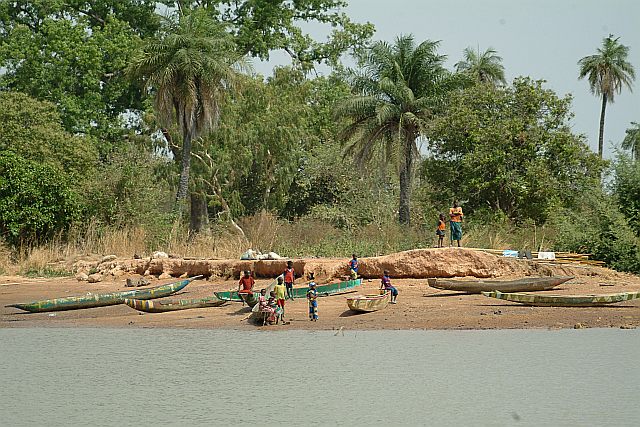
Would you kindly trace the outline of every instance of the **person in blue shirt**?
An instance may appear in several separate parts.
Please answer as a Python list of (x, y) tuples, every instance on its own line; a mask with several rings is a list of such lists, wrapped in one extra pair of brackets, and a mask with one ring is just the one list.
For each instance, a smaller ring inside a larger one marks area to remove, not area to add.
[(351, 259), (349, 263), (350, 273), (351, 279), (354, 280), (358, 278), (358, 260), (356, 254), (353, 254)]

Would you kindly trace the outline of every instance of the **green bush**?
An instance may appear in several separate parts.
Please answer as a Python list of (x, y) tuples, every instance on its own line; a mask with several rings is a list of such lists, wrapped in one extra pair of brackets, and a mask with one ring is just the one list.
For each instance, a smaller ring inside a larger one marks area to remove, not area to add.
[(562, 210), (553, 215), (553, 220), (558, 231), (555, 241), (555, 249), (583, 253), (591, 253), (593, 259), (604, 261), (609, 267), (621, 271), (640, 273), (640, 240), (635, 234), (625, 217), (618, 208), (615, 197), (595, 192), (584, 200), (580, 208), (573, 210)]
[(80, 216), (80, 208), (77, 195), (71, 188), (68, 178), (56, 167), (25, 159), (18, 155), (11, 152), (2, 152), (0, 156), (0, 232), (9, 243), (15, 246), (25, 243), (42, 241), (65, 229)]

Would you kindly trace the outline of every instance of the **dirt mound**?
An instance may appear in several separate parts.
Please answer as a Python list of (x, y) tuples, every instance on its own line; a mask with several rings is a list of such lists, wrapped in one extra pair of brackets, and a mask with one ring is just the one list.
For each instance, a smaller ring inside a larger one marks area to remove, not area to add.
[[(439, 249), (417, 249), (383, 256), (360, 259), (359, 274), (364, 278), (379, 278), (387, 269), (394, 278), (467, 277), (489, 278), (496, 277), (539, 276), (566, 275), (575, 276), (598, 276), (604, 279), (610, 279), (626, 276), (605, 268), (547, 262), (541, 262), (500, 257), (485, 252), (462, 248), (441, 248)], [(243, 270), (251, 270), (257, 278), (272, 278), (282, 273), (286, 266), (287, 260), (263, 260), (251, 261), (208, 259), (144, 258), (146, 259), (108, 260), (99, 262), (81, 261), (75, 264), (75, 271), (84, 274), (99, 273), (105, 277), (116, 277), (133, 274), (148, 276), (158, 276), (162, 274), (174, 277), (200, 275), (217, 277), (238, 278)], [(305, 275), (312, 271), (317, 279), (330, 279), (348, 276), (348, 258), (309, 258), (293, 260), (297, 275)]]

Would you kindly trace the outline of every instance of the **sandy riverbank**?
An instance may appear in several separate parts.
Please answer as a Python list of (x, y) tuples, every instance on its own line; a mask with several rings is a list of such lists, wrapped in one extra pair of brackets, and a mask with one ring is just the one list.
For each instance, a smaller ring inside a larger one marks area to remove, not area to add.
[[(299, 329), (349, 329), (364, 330), (387, 329), (487, 329), (520, 328), (572, 328), (579, 324), (583, 327), (640, 327), (640, 300), (596, 308), (528, 307), (475, 295), (467, 295), (433, 289), (428, 286), (425, 279), (399, 279), (394, 281), (400, 292), (397, 304), (375, 313), (357, 314), (348, 311), (344, 295), (319, 298), (320, 320), (316, 323), (308, 321), (306, 300), (287, 302), (286, 318), (291, 324), (264, 327), (270, 330)], [(73, 278), (38, 279), (4, 276), (0, 278), (0, 327), (93, 327), (214, 328), (255, 330), (259, 328), (246, 319), (250, 311), (239, 303), (228, 303), (221, 307), (156, 314), (142, 314), (124, 305), (50, 313), (24, 313), (14, 308), (6, 308), (6, 304), (49, 298), (128, 289), (124, 287), (124, 279), (91, 284), (77, 281)], [(560, 286), (553, 294), (601, 294), (640, 290), (640, 277), (620, 274), (603, 269), (596, 269)], [(212, 277), (211, 281), (203, 280), (194, 281), (182, 293), (172, 298), (198, 298), (210, 295), (213, 291), (226, 290), (236, 286), (236, 280), (221, 281)], [(366, 280), (357, 293), (374, 293), (379, 285), (379, 280)], [(270, 280), (259, 279), (256, 286), (266, 285)], [(152, 286), (170, 281), (152, 280)]]

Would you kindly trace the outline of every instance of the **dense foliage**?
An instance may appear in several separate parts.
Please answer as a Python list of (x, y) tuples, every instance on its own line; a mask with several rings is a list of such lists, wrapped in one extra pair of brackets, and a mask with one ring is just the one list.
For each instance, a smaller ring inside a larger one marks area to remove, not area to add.
[(445, 205), (455, 198), (462, 200), (469, 211), (485, 208), (503, 212), (510, 218), (518, 221), (531, 219), (539, 223), (545, 222), (551, 210), (558, 206), (571, 207), (598, 183), (601, 165), (597, 158), (591, 153), (581, 137), (574, 135), (570, 128), (570, 97), (559, 98), (553, 91), (543, 88), (543, 84), (526, 78), (517, 78), (510, 87), (495, 88), (484, 85), (476, 85), (452, 96), (446, 112), (432, 122), (429, 132), (431, 152), (422, 166), (423, 177), (430, 183), (435, 203)]
[[(216, 250), (230, 229), (243, 245), (256, 243), (292, 255), (378, 254), (382, 251), (430, 246), (437, 213), (446, 210), (455, 197), (461, 201), (469, 222), (465, 232), (470, 244), (504, 245), (494, 228), (510, 234), (534, 234), (525, 245), (588, 252), (617, 269), (640, 272), (640, 171), (637, 124), (633, 123), (622, 145), (633, 157), (620, 156), (609, 169), (571, 128), (571, 96), (560, 97), (541, 82), (522, 76), (507, 85), (499, 52), (467, 48), (454, 70), (448, 68), (438, 42), (401, 35), (393, 42), (370, 42), (374, 26), (352, 22), (342, 11), (344, 0), (218, 0), (194, 1), (102, 0), (0, 1), (0, 243), (16, 249), (64, 236), (99, 236), (120, 232), (128, 243), (139, 238), (149, 250), (174, 242), (190, 217), (189, 236), (215, 239), (204, 251)], [(627, 59), (628, 48), (610, 36), (596, 55), (581, 60), (581, 73), (606, 105), (622, 86), (628, 86), (635, 74)], [(292, 61), (265, 77), (251, 72), (247, 58), (267, 59), (275, 51), (287, 51)], [(329, 30), (326, 40), (309, 36), (305, 22)], [(340, 63), (346, 54), (352, 54), (356, 65), (348, 70)], [(176, 196), (184, 202), (184, 215), (174, 212)], [(319, 63), (331, 70), (323, 75), (313, 72)], [(259, 240), (260, 233), (271, 226), (271, 238)]]

